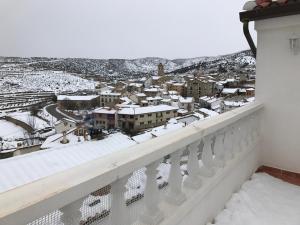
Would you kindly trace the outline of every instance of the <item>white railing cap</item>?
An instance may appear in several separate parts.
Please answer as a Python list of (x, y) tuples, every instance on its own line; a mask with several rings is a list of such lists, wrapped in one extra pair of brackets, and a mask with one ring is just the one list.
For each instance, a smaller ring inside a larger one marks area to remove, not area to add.
[(25, 224), (54, 210), (58, 209), (87, 195), (94, 191), (111, 183), (121, 177), (125, 176), (150, 163), (162, 158), (167, 155), (192, 143), (207, 135), (211, 134), (261, 109), (264, 106), (256, 101), (246, 106), (227, 112), (215, 117), (202, 121), (196, 123), (179, 130), (148, 141), (119, 152), (108, 155), (62, 172), (17, 188), (0, 194), (0, 225), (8, 225)]

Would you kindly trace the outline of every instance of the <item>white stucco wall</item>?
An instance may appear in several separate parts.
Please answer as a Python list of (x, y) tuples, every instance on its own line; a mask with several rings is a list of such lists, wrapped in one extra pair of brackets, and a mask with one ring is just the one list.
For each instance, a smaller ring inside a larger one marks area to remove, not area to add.
[(289, 43), (289, 39), (294, 33), (300, 36), (300, 15), (256, 21), (256, 26), (258, 42), (256, 94), (256, 99), (264, 104), (264, 111), (262, 119), (263, 132), (262, 155), (263, 164), (295, 172), (300, 172), (300, 75), (300, 52), (295, 56), (290, 49)]

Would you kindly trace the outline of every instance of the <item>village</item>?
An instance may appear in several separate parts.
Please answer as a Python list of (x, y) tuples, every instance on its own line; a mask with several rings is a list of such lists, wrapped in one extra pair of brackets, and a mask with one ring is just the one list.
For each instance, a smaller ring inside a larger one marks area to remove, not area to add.
[[(182, 128), (196, 121), (200, 121), (247, 104), (254, 101), (255, 89), (255, 76), (242, 72), (237, 75), (213, 73), (207, 74), (200, 70), (193, 73), (174, 74), (165, 72), (164, 66), (161, 62), (157, 67), (157, 73), (151, 76), (133, 79), (105, 80), (95, 82), (94, 88), (71, 90), (62, 90), (56, 93), (51, 91), (2, 93), (0, 97), (3, 99), (0, 126), (6, 127), (1, 132), (0, 158), (5, 158), (57, 147), (78, 144), (78, 142), (86, 142), (95, 141), (100, 142), (104, 139), (113, 136), (123, 136), (139, 143)], [(11, 101), (18, 98), (20, 103)]]

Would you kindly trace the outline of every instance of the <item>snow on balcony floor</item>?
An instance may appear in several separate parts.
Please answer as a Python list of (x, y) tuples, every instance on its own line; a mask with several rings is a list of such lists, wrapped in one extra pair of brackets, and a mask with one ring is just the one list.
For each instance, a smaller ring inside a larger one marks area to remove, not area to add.
[(226, 205), (224, 210), (216, 217), (214, 224), (219, 225), (274, 225), (300, 225), (300, 187), (295, 185), (290, 184), (278, 179), (264, 173), (258, 173), (253, 175), (252, 180), (246, 182), (238, 193), (234, 194), (231, 199)]

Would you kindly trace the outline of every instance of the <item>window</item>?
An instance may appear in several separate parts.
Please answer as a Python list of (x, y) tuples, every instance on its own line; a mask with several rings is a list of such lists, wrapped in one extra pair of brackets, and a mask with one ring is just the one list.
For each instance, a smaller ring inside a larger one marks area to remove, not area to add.
[(140, 118), (144, 118), (144, 115), (140, 115)]
[(152, 115), (152, 113), (150, 113), (149, 112), (148, 117), (151, 117)]
[(134, 115), (130, 115), (130, 118), (133, 119), (134, 117)]
[(170, 111), (167, 111), (166, 114), (170, 114)]
[(152, 121), (148, 121), (148, 124), (152, 124)]
[(140, 122), (140, 125), (144, 125), (144, 122)]

